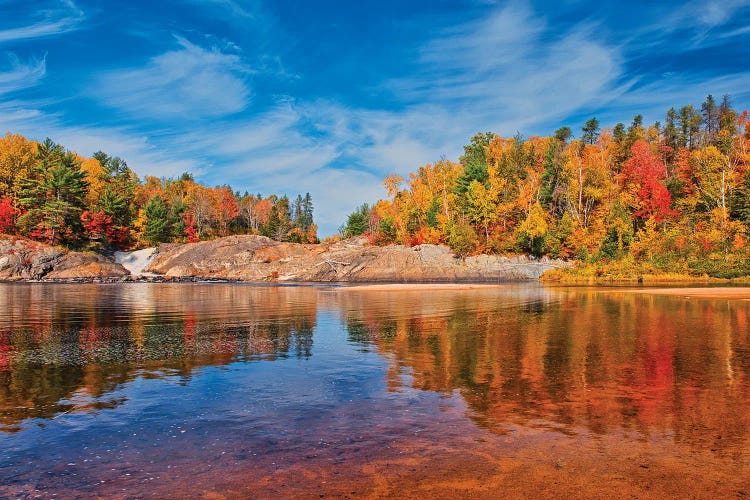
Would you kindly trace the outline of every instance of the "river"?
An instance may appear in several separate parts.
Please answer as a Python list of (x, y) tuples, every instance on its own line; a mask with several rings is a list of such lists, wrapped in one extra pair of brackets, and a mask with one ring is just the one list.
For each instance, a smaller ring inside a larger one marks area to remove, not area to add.
[(247, 285), (130, 283), (114, 285), (0, 284), (0, 497), (299, 497), (501, 498), (539, 496), (743, 497), (750, 493), (750, 301), (717, 298), (639, 294), (617, 289), (544, 287), (533, 283), (473, 289), (365, 290), (331, 286), (272, 287)]

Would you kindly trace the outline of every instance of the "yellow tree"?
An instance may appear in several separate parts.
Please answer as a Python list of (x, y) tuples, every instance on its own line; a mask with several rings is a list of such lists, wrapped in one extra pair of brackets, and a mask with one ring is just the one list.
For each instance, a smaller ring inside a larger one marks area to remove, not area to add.
[(106, 187), (107, 183), (108, 174), (104, 168), (98, 160), (94, 158), (80, 158), (81, 162), (81, 169), (84, 173), (88, 184), (88, 190), (84, 201), (88, 210), (94, 210), (102, 196)]
[(469, 185), (466, 195), (467, 203), (467, 214), (471, 222), (484, 229), (485, 237), (485, 243), (489, 243), (489, 226), (495, 217), (497, 206), (494, 194), (491, 190), (486, 189), (484, 185), (477, 180), (473, 180)]
[(37, 144), (20, 135), (15, 135), (8, 132), (4, 137), (0, 137), (0, 197), (5, 196), (17, 196), (20, 192), (20, 187), (17, 182), (20, 179), (30, 177), (35, 163), (35, 158), (37, 150)]
[(521, 223), (518, 228), (518, 234), (522, 247), (537, 255), (543, 253), (544, 249), (544, 238), (547, 234), (549, 227), (546, 218), (546, 214), (540, 203), (537, 202), (532, 205), (526, 218)]
[(615, 192), (612, 174), (609, 168), (608, 149), (594, 144), (590, 144), (583, 147), (579, 156), (578, 152), (580, 145), (573, 141), (566, 151), (561, 176), (566, 188), (565, 193), (566, 208), (573, 219), (577, 221), (585, 228), (589, 227), (591, 214), (603, 203), (611, 199)]
[(690, 158), (690, 164), (694, 177), (694, 184), (709, 210), (715, 207), (721, 208), (726, 214), (728, 196), (735, 187), (739, 180), (737, 164), (730, 161), (729, 157), (723, 154), (713, 145), (702, 149), (693, 151)]

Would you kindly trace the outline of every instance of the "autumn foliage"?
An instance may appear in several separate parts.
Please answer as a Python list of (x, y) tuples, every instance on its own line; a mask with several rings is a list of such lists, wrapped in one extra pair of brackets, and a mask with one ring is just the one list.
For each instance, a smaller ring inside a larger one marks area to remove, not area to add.
[(13, 206), (11, 200), (7, 197), (0, 199), (0, 233), (7, 233), (13, 230), (15, 226), (15, 220), (18, 214), (18, 210)]
[(98, 152), (89, 158), (82, 157), (49, 140), (39, 143), (9, 133), (0, 138), (0, 233), (19, 234), (48, 243), (104, 251), (168, 242), (195, 241), (234, 234), (260, 234), (284, 241), (317, 242), (317, 228), (313, 220), (313, 205), (309, 194), (291, 200), (285, 196), (241, 194), (226, 186), (208, 187), (195, 182), (189, 173), (175, 179), (148, 177), (141, 179), (130, 169), (124, 160)]
[(373, 205), (363, 205), (350, 215), (340, 230), (344, 236), (363, 235), (375, 243), (414, 245), (425, 243), (446, 243), (460, 256), (483, 253), (525, 253), (575, 259), (603, 273), (607, 263), (675, 272), (724, 276), (750, 275), (750, 252), (747, 247), (750, 224), (750, 120), (747, 112), (737, 115), (726, 96), (719, 104), (710, 95), (699, 110), (691, 106), (668, 110), (665, 120), (646, 127), (640, 114), (629, 124), (600, 129), (598, 119), (589, 119), (581, 129), (581, 139), (574, 139), (570, 128), (562, 127), (553, 136), (504, 138), (491, 133), (475, 134), (457, 162), (445, 160), (423, 166), (406, 178), (393, 174), (384, 180), (388, 198)]

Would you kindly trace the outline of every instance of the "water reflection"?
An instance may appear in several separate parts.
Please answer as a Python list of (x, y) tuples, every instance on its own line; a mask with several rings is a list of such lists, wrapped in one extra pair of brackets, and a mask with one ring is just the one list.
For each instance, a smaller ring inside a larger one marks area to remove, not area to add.
[[(592, 496), (694, 493), (739, 493), (750, 470), (750, 343), (750, 302), (636, 295), (620, 291), (545, 288), (531, 285), (472, 290), (379, 292), (307, 287), (283, 288), (234, 285), (192, 285), (129, 284), (108, 286), (64, 285), (0, 285), (0, 431), (0, 484), (0, 497), (30, 496), (53, 491), (63, 496), (198, 496), (214, 492), (230, 496), (351, 496), (359, 490), (401, 497), (406, 487), (423, 487), (414, 496), (486, 494), (488, 483), (522, 497), (541, 491), (579, 497), (584, 486)], [(646, 476), (659, 465), (659, 476)]]
[(471, 417), (481, 426), (497, 433), (506, 433), (511, 425), (538, 426), (572, 434), (582, 427), (600, 435), (618, 430), (634, 431), (647, 439), (653, 432), (673, 434), (675, 441), (703, 447), (709, 440), (712, 447), (740, 449), (750, 434), (750, 331), (748, 327), (749, 303), (714, 300), (686, 300), (681, 298), (635, 295), (621, 292), (537, 290), (522, 297), (485, 292), (453, 294), (450, 307), (436, 305), (434, 297), (418, 293), (384, 296), (362, 293), (348, 293), (344, 307), (349, 338), (363, 346), (374, 345), (380, 352), (393, 354), (388, 377), (394, 391), (403, 383), (402, 371), (411, 373), (413, 388), (450, 393), (458, 389), (471, 410)]
[(316, 315), (315, 293), (309, 289), (260, 288), (217, 286), (175, 286), (135, 284), (131, 286), (31, 285), (0, 286), (0, 308), (6, 312), (0, 323), (0, 431), (19, 431), (19, 423), (28, 418), (49, 418), (61, 412), (88, 411), (117, 406), (123, 399), (106, 399), (107, 394), (138, 377), (180, 376), (187, 383), (194, 368), (209, 365), (225, 365), (234, 361), (311, 356)]

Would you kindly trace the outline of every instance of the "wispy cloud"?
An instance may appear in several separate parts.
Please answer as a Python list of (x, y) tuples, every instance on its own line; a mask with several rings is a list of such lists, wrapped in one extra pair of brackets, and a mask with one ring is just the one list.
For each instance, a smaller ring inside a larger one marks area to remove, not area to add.
[(750, 6), (750, 1), (746, 0), (694, 0), (684, 4), (681, 8), (677, 10), (672, 21), (684, 24), (702, 27), (708, 29), (722, 25), (731, 19), (737, 12), (746, 7)]
[[(86, 155), (98, 149), (124, 157), (140, 175), (174, 176), (190, 170), (205, 184), (230, 183), (236, 189), (265, 193), (312, 193), (322, 234), (330, 234), (356, 205), (384, 196), (381, 179), (390, 172), (405, 174), (444, 155), (455, 160), (470, 137), (478, 131), (493, 131), (503, 135), (547, 133), (564, 124), (574, 127), (582, 117), (596, 116), (607, 125), (641, 112), (648, 121), (661, 118), (667, 106), (694, 102), (709, 92), (750, 99), (746, 86), (750, 76), (740, 65), (729, 73), (691, 63), (693, 51), (721, 43), (737, 45), (748, 32), (740, 19), (746, 14), (750, 0), (694, 0), (679, 6), (644, 5), (635, 27), (592, 17), (578, 23), (569, 11), (552, 15), (535, 7), (533, 2), (476, 2), (481, 8), (452, 10), (462, 19), (447, 27), (443, 17), (409, 21), (411, 27), (428, 25), (418, 43), (383, 48), (383, 55), (398, 54), (397, 63), (384, 64), (363, 76), (343, 62), (316, 59), (316, 50), (299, 50), (282, 19), (276, 19), (260, 0), (190, 0), (184, 3), (194, 10), (171, 26), (191, 36), (165, 40), (153, 34), (161, 19), (144, 16), (138, 46), (158, 47), (157, 52), (129, 54), (141, 62), (98, 74), (95, 67), (83, 67), (78, 81), (90, 82), (81, 94), (63, 99), (45, 86), (25, 95), (23, 89), (48, 83), (46, 59), (0, 59), (0, 127), (41, 139), (48, 136)], [(77, 28), (83, 14), (74, 4), (59, 2), (23, 22), (0, 19), (0, 41), (45, 36)], [(692, 64), (658, 67), (668, 46), (670, 59), (683, 58)], [(307, 85), (308, 81), (324, 82), (333, 75), (348, 78), (345, 85)], [(378, 97), (357, 102), (351, 97), (374, 87)], [(114, 112), (86, 113), (97, 105)], [(132, 37), (132, 23), (121, 30)], [(335, 35), (318, 43), (336, 43)], [(194, 19), (211, 19), (204, 25)]]
[(7, 69), (0, 66), (0, 95), (9, 93), (20, 90), (27, 89), (35, 85), (45, 76), (46, 70), (46, 59), (34, 60), (24, 63), (15, 54), (9, 53), (7, 56)]
[(596, 26), (588, 24), (577, 25), (565, 32), (554, 31), (525, 4), (516, 3), (492, 12), (487, 16), (452, 29), (425, 46), (422, 51), (422, 63), (417, 75), (395, 82), (395, 91), (416, 103), (443, 107), (452, 117), (485, 124), (502, 133), (510, 133), (543, 120), (563, 116), (616, 88), (616, 83), (622, 74), (621, 57), (616, 47), (607, 46), (597, 34)]
[(34, 9), (29, 9), (27, 3), (26, 8), (36, 14), (33, 18), (25, 19), (26, 23), (19, 26), (8, 27), (4, 26), (0, 29), (0, 43), (17, 42), (24, 40), (57, 35), (78, 29), (85, 19), (85, 13), (71, 0), (58, 0), (45, 7), (44, 2), (39, 4), (35, 2)]
[(241, 2), (237, 0), (187, 0), (194, 4), (200, 5), (230, 13), (234, 18), (239, 17), (245, 20), (250, 19), (254, 19), (259, 16), (260, 8), (260, 3), (254, 0)]
[(224, 52), (216, 47), (205, 48), (194, 44), (181, 37), (176, 37), (178, 48), (152, 58), (142, 67), (115, 71), (102, 76), (90, 90), (95, 95), (107, 106), (119, 109), (126, 115), (160, 120), (180, 118), (188, 120), (222, 116), (242, 111), (248, 105), (251, 93), (246, 81), (248, 75), (251, 71), (237, 54)]
[(204, 165), (196, 159), (177, 154), (147, 135), (125, 127), (109, 127), (98, 125), (72, 125), (66, 122), (60, 114), (45, 112), (39, 103), (17, 100), (0, 101), (0, 134), (8, 131), (41, 141), (48, 137), (70, 149), (84, 155), (90, 155), (99, 150), (124, 158), (141, 175), (150, 175), (170, 177), (189, 171), (201, 176), (205, 172)]

